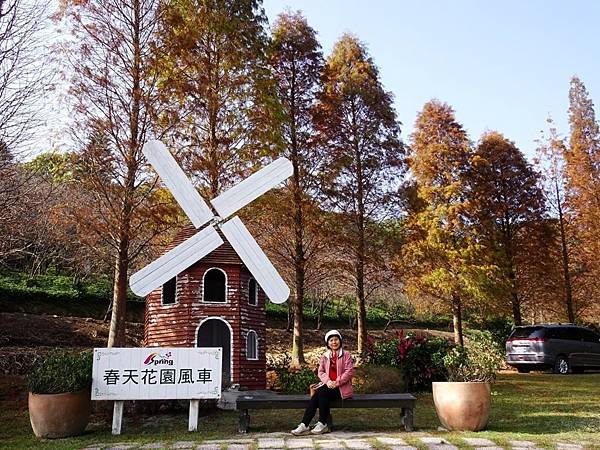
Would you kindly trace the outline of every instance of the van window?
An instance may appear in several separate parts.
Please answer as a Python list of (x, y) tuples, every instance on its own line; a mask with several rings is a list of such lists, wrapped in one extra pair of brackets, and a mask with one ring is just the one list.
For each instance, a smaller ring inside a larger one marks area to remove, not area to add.
[(581, 341), (582, 339), (581, 329), (573, 327), (566, 327), (565, 329), (564, 327), (565, 337), (564, 339), (566, 339), (574, 341)]
[(584, 341), (598, 343), (600, 338), (596, 333), (591, 330), (585, 329), (579, 329), (580, 332)]
[(514, 329), (509, 339), (545, 338), (546, 328), (539, 326), (530, 326), (528, 327), (519, 327)]
[(572, 329), (567, 328), (563, 327), (559, 327), (555, 328), (548, 329), (547, 335), (549, 339), (556, 339), (565, 340), (576, 339), (577, 337), (576, 333), (574, 333)]

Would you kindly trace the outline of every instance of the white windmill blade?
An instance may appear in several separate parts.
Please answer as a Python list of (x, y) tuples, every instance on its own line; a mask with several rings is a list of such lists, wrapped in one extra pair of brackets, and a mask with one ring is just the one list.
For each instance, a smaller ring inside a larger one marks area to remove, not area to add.
[(237, 216), (220, 226), (221, 230), (238, 255), (257, 281), (268, 297), (274, 303), (283, 303), (288, 299), (290, 292), (289, 288), (274, 267), (240, 219)]
[(271, 163), (228, 190), (211, 201), (212, 204), (222, 218), (227, 217), (252, 201), (286, 179), (293, 174), (293, 167), (291, 161), (283, 157), (281, 157)]
[(174, 277), (223, 244), (223, 241), (213, 226), (209, 226), (175, 247), (150, 264), (134, 274), (130, 278), (130, 285), (131, 289), (136, 295), (145, 296)]
[(214, 217), (210, 208), (202, 198), (164, 144), (157, 140), (151, 140), (145, 144), (142, 151), (146, 157), (163, 181), (178, 203), (192, 222), (195, 227), (199, 228)]

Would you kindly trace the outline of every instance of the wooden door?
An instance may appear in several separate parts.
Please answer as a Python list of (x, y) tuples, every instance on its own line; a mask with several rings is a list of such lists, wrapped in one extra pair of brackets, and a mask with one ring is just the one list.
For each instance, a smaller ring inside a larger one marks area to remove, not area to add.
[(231, 383), (231, 333), (229, 327), (223, 320), (217, 319), (208, 319), (201, 324), (198, 331), (197, 340), (197, 347), (221, 347), (223, 352), (222, 369), (222, 386), (225, 387)]

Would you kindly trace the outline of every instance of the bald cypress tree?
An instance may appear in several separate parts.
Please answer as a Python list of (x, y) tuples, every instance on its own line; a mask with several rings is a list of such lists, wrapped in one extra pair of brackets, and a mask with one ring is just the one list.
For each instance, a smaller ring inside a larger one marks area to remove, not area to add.
[(383, 217), (393, 211), (399, 183), (399, 177), (404, 168), (403, 147), (399, 137), (400, 127), (393, 105), (393, 95), (384, 89), (381, 83), (378, 70), (364, 45), (354, 36), (345, 34), (335, 45), (325, 64), (323, 87), (316, 110), (316, 126), (320, 145), (324, 152), (323, 174), (324, 178), (323, 191), (328, 207), (339, 214), (344, 223), (339, 228), (339, 239), (344, 242), (351, 253), (353, 262), (349, 271), (354, 282), (357, 309), (358, 337), (358, 352), (366, 351), (366, 307), (365, 270), (371, 240), (373, 236), (370, 223)]
[(456, 121), (453, 109), (448, 104), (433, 100), (424, 105), (422, 111), (418, 114), (411, 140), (409, 163), (410, 170), (416, 181), (418, 198), (420, 205), (418, 211), (409, 218), (408, 229), (408, 240), (402, 252), (407, 268), (407, 285), (410, 290), (435, 300), (452, 312), (455, 340), (457, 344), (463, 345), (462, 320), (462, 308), (471, 295), (476, 247), (465, 218), (466, 200), (465, 176), (468, 170), (472, 149), (466, 132), (460, 123)]
[[(107, 346), (125, 346), (127, 283), (130, 266), (145, 244), (137, 241), (137, 231), (144, 227), (145, 218), (141, 212), (150, 196), (148, 190), (142, 181), (145, 161), (141, 149), (153, 128), (151, 117), (156, 98), (156, 78), (151, 67), (151, 49), (156, 27), (158, 2), (154, 0), (110, 1), (63, 2), (73, 37), (72, 54), (68, 57), (74, 74), (70, 92), (75, 102), (73, 134), (80, 146), (83, 163), (82, 187), (91, 195), (89, 204), (76, 205), (83, 209), (90, 208), (99, 212), (100, 223), (87, 223), (93, 215), (78, 214), (90, 231), (99, 235), (109, 244), (114, 262), (114, 274), (111, 322)], [(100, 144), (95, 138), (88, 142), (89, 136), (102, 136), (106, 139)]]
[[(525, 259), (519, 255), (533, 254), (541, 247), (532, 242), (536, 234), (533, 232), (545, 216), (545, 210), (543, 193), (539, 185), (539, 175), (526, 160), (522, 152), (510, 141), (501, 134), (493, 131), (483, 135), (472, 157), (472, 163), (467, 174), (467, 185), (469, 189), (469, 216), (476, 225), (480, 240), (485, 245), (487, 257), (501, 269), (501, 283), (505, 285), (505, 289), (499, 289), (507, 292), (515, 325), (521, 325), (523, 296), (520, 287), (518, 276), (523, 271), (518, 262)], [(519, 239), (526, 234), (528, 239)]]
[(562, 281), (563, 301), (569, 322), (574, 323), (576, 318), (577, 311), (573, 293), (573, 287), (574, 279), (572, 271), (572, 247), (573, 241), (572, 224), (569, 218), (569, 214), (565, 191), (565, 160), (566, 144), (564, 139), (559, 136), (552, 119), (548, 117), (547, 122), (549, 126), (548, 133), (544, 134), (538, 142), (538, 162), (542, 171), (546, 200), (550, 214), (555, 215), (558, 229), (558, 242), (560, 246), (560, 257), (562, 273)]
[(588, 296), (593, 303), (598, 300), (600, 265), (598, 258), (600, 250), (600, 132), (595, 115), (594, 105), (584, 84), (577, 76), (572, 78), (569, 93), (569, 114), (570, 132), (569, 143), (565, 153), (566, 159), (565, 169), (567, 190), (567, 200), (578, 244), (575, 253), (576, 264), (581, 272), (580, 296)]
[(274, 24), (269, 55), (270, 69), (276, 84), (276, 90), (281, 108), (281, 136), (284, 142), (284, 153), (292, 162), (294, 171), (285, 193), (286, 198), (278, 204), (281, 217), (291, 217), (292, 238), (293, 242), (287, 251), (294, 268), (294, 297), (290, 300), (293, 319), (292, 360), (293, 365), (304, 363), (303, 343), (303, 306), (305, 291), (306, 268), (310, 254), (311, 240), (307, 229), (315, 219), (310, 207), (311, 197), (315, 189), (315, 178), (317, 167), (313, 137), (314, 126), (311, 113), (316, 101), (316, 95), (320, 85), (320, 78), (323, 66), (323, 59), (314, 29), (309, 26), (305, 18), (299, 12), (280, 14)]
[(158, 115), (159, 125), (182, 152), (183, 162), (209, 198), (213, 198), (229, 187), (255, 164), (278, 139), (274, 136), (276, 117), (278, 112), (267, 67), (266, 53), (268, 44), (266, 31), (267, 19), (260, 0), (168, 0), (161, 3), (155, 68), (160, 77), (161, 110)]

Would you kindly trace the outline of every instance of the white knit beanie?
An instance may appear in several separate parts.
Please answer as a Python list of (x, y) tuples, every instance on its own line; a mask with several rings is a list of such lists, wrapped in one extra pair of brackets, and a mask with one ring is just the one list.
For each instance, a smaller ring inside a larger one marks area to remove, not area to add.
[(327, 346), (328, 344), (328, 340), (333, 336), (337, 336), (341, 342), (342, 341), (343, 341), (341, 334), (336, 330), (335, 329), (327, 332), (325, 336), (325, 342)]

